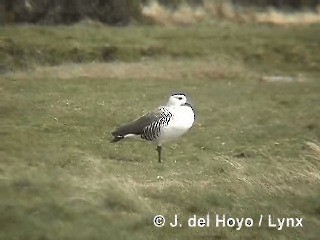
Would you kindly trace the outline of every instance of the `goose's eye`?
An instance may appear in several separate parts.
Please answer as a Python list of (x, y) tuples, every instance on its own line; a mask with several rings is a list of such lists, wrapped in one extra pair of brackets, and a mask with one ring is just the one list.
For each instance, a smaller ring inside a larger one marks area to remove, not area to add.
[(182, 100), (182, 97), (177, 98), (180, 100)]

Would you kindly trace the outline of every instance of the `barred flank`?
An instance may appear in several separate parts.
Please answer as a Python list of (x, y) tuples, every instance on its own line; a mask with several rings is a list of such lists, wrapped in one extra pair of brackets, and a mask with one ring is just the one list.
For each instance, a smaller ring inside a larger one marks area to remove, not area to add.
[(151, 141), (155, 140), (158, 138), (162, 127), (168, 125), (172, 117), (172, 113), (166, 108), (165, 107), (161, 107), (159, 110), (159, 115), (160, 115), (156, 121), (151, 123), (144, 128), (142, 133), (141, 136), (144, 139)]

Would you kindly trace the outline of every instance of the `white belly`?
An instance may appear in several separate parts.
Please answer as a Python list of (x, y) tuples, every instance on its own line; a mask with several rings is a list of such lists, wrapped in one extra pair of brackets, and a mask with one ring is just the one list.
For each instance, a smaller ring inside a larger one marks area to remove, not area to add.
[(192, 109), (188, 106), (182, 106), (172, 109), (173, 116), (168, 125), (163, 127), (162, 128), (159, 136), (156, 143), (160, 144), (169, 141), (173, 140), (181, 136), (185, 133), (190, 129), (194, 122), (194, 113)]

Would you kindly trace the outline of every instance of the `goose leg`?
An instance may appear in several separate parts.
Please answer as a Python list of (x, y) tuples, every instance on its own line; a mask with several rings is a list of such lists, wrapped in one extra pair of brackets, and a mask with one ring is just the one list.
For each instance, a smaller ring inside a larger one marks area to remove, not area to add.
[(158, 153), (158, 160), (160, 164), (161, 162), (161, 156), (162, 146), (158, 145), (156, 149)]

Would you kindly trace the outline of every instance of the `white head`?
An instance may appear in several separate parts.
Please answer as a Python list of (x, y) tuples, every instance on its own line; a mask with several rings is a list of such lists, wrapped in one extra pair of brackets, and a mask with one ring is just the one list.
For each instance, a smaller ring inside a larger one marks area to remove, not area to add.
[(177, 93), (179, 94), (174, 94), (171, 96), (170, 97), (167, 103), (167, 106), (181, 106), (186, 104), (187, 103), (187, 99), (185, 95), (181, 93)]

